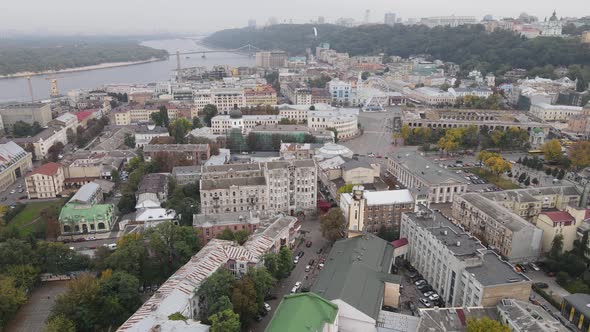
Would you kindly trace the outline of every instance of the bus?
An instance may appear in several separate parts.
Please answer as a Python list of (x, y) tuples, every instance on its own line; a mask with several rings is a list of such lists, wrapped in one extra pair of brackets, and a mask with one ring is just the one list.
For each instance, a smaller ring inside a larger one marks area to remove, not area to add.
[(533, 155), (539, 155), (544, 153), (540, 150), (530, 150), (529, 149), (528, 154)]

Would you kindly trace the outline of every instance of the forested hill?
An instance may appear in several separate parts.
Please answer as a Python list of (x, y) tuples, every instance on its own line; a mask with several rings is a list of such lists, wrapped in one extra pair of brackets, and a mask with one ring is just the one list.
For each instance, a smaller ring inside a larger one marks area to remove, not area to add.
[(126, 39), (106, 38), (86, 38), (82, 39), (67, 38), (23, 39), (0, 39), (0, 75), (12, 74), (22, 72), (40, 72), (50, 70), (56, 70), (116, 62), (142, 61), (154, 58), (164, 58), (168, 56), (168, 52), (139, 45), (138, 41)]
[[(590, 48), (580, 43), (578, 39), (547, 38), (526, 39), (508, 31), (499, 31), (488, 34), (481, 25), (470, 26), (429, 28), (425, 26), (411, 26), (397, 25), (393, 27), (382, 25), (371, 25), (348, 28), (332, 25), (307, 25), (276, 25), (260, 29), (247, 28), (224, 30), (214, 33), (205, 40), (208, 44), (226, 48), (235, 48), (249, 43), (262, 49), (282, 49), (293, 55), (304, 54), (306, 48), (313, 48), (322, 42), (328, 42), (333, 49), (355, 55), (383, 53), (405, 57), (418, 54), (430, 54), (436, 58), (461, 64), (467, 69), (476, 67), (483, 71), (503, 72), (513, 67), (531, 69), (548, 65), (559, 66), (568, 66), (573, 64), (590, 65)], [(318, 38), (314, 37), (313, 27), (318, 28)]]

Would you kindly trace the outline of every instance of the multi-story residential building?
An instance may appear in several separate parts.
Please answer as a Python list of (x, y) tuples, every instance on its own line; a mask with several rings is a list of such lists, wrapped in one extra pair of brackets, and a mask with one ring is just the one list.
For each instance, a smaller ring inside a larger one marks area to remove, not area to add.
[(545, 211), (538, 215), (535, 225), (539, 228), (543, 230), (543, 237), (542, 248), (543, 252), (550, 252), (554, 238), (558, 235), (562, 235), (562, 248), (563, 252), (571, 251), (574, 247), (574, 241), (578, 239), (578, 235), (577, 235), (582, 224), (590, 220), (590, 209), (583, 208), (579, 208), (575, 206), (567, 206), (565, 211)]
[(278, 50), (272, 51), (264, 51), (256, 53), (256, 66), (259, 67), (273, 69), (285, 67), (288, 57), (287, 52)]
[(303, 123), (307, 121), (308, 115), (309, 107), (304, 105), (303, 106), (291, 105), (281, 105), (279, 108), (279, 115), (281, 119), (285, 118), (298, 123)]
[(568, 121), (571, 117), (579, 115), (583, 113), (583, 107), (562, 105), (553, 105), (546, 103), (541, 102), (535, 103), (535, 102), (530, 105), (529, 114), (544, 121)]
[(281, 143), (280, 151), (280, 155), (282, 159), (289, 160), (300, 160), (313, 159), (314, 155), (315, 155), (315, 151), (310, 143), (306, 143), (302, 144), (298, 143)]
[(480, 193), (484, 197), (494, 201), (510, 210), (522, 218), (526, 219), (534, 224), (538, 215), (544, 210), (549, 209), (554, 209), (565, 210), (569, 205), (577, 206), (580, 204), (582, 195), (575, 186), (553, 186), (549, 187), (544, 187), (520, 189), (508, 190), (496, 192)]
[(137, 148), (142, 148), (146, 145), (150, 143), (153, 138), (158, 137), (168, 137), (169, 133), (167, 129), (163, 127), (153, 125), (152, 123), (148, 125), (142, 125), (135, 130), (135, 142)]
[(330, 104), (332, 101), (332, 99), (328, 89), (318, 88), (311, 88), (311, 104)]
[(32, 137), (13, 138), (13, 141), (18, 144), (24, 147), (32, 146), (34, 151), (33, 156), (35, 160), (40, 160), (46, 158), (48, 154), (48, 150), (55, 144), (59, 142), (63, 144), (67, 144), (67, 132), (66, 127), (56, 125), (52, 125)]
[(263, 86), (258, 86), (252, 89), (247, 89), (244, 91), (245, 101), (245, 106), (248, 106), (252, 107), (260, 105), (277, 105), (277, 93), (273, 87), (269, 85), (265, 85)]
[(201, 166), (177, 166), (172, 169), (172, 175), (176, 181), (180, 185), (185, 185), (193, 183), (197, 183), (200, 179), (201, 171)]
[(148, 123), (152, 121), (151, 114), (158, 113), (161, 106), (166, 106), (168, 116), (171, 122), (172, 121), (178, 118), (183, 117), (187, 118), (191, 116), (192, 112), (191, 107), (186, 104), (166, 104), (164, 105), (158, 104), (152, 105), (144, 105), (140, 107), (134, 105), (132, 106), (124, 106), (113, 109), (110, 115), (115, 125), (120, 126), (124, 126), (137, 123)]
[(269, 162), (265, 164), (265, 175), (269, 190), (268, 196), (270, 209), (274, 211), (287, 212), (294, 216), (295, 212), (311, 210), (315, 209), (317, 201), (317, 167), (314, 160), (295, 160), (293, 161), (283, 161)]
[(495, 305), (504, 298), (512, 298), (528, 301), (531, 290), (531, 282), (525, 275), (515, 272), (514, 268), (508, 262), (504, 261), (495, 253), (487, 248), (478, 240), (453, 223), (438, 211), (433, 211), (420, 206), (418, 212), (406, 213), (402, 215), (401, 231), (400, 236), (407, 239), (409, 246), (405, 257), (422, 275), (445, 302), (449, 306), (467, 307), (476, 306), (491, 306)]
[(78, 117), (74, 114), (70, 113), (65, 113), (52, 120), (51, 122), (59, 126), (65, 127), (67, 129), (71, 129), (75, 131), (79, 123)]
[(292, 104), (297, 105), (312, 105), (312, 93), (310, 88), (305, 87), (302, 83), (298, 82), (288, 82), (290, 83), (281, 84), (281, 93), (290, 100)]
[(351, 193), (342, 193), (340, 199), (340, 208), (347, 223), (348, 237), (358, 236), (364, 232), (368, 232), (377, 233), (382, 227), (393, 228), (399, 232), (402, 212), (414, 212), (414, 205), (415, 201), (410, 191), (406, 189), (401, 190), (381, 191), (375, 192), (367, 191), (361, 186), (355, 186)]
[(239, 230), (246, 231), (250, 234), (253, 234), (260, 227), (261, 219), (267, 219), (268, 217), (264, 215), (261, 217), (258, 213), (254, 214), (251, 210), (247, 212), (226, 213), (220, 214), (195, 214), (193, 217), (193, 228), (200, 230), (203, 243), (207, 243), (211, 240), (217, 238), (226, 228), (234, 232)]
[[(365, 189), (378, 191), (387, 190), (388, 186), (380, 180), (380, 175), (381, 165), (377, 163), (372, 163), (365, 161), (360, 161), (340, 156), (331, 157), (323, 160), (318, 163), (319, 173), (319, 177), (322, 184), (336, 201), (340, 200), (338, 190), (345, 185), (363, 185)], [(338, 147), (338, 145), (326, 145), (319, 149), (317, 154), (320, 158), (326, 150)]]
[(578, 116), (573, 116), (568, 119), (568, 126), (566, 130), (572, 132), (576, 133), (581, 134), (587, 138), (590, 137), (590, 116), (586, 115), (576, 115)]
[(338, 140), (344, 140), (352, 138), (358, 135), (359, 131), (358, 126), (358, 119), (357, 115), (340, 111), (309, 111), (308, 114), (307, 124), (309, 128), (316, 129), (336, 129), (337, 133), (336, 134)]
[(52, 119), (52, 113), (50, 104), (46, 103), (25, 103), (15, 104), (11, 103), (9, 104), (0, 104), (0, 114), (1, 122), (3, 125), (3, 129), (7, 132), (11, 132), (13, 126), (16, 122), (21, 121), (32, 125), (36, 121), (41, 127), (45, 127)]
[(32, 155), (13, 142), (9, 141), (6, 143), (0, 144), (0, 191), (5, 192), (9, 186), (13, 184), (17, 179), (22, 177), (30, 170), (32, 170)]
[(477, 19), (473, 16), (458, 16), (452, 15), (450, 16), (442, 16), (421, 18), (420, 23), (429, 27), (444, 26), (456, 27), (461, 25), (474, 24), (478, 24)]
[(396, 13), (385, 13), (384, 19), (384, 23), (385, 25), (394, 26), (396, 22)]
[(237, 212), (253, 210), (258, 211), (269, 211), (293, 213), (315, 209), (317, 199), (317, 172), (315, 162), (311, 160), (292, 160), (286, 161), (269, 162), (262, 164), (232, 164), (216, 166), (205, 166), (202, 171), (200, 184), (201, 190), (201, 203), (203, 213), (220, 213)]
[(57, 163), (48, 163), (40, 166), (31, 173), (27, 174), (25, 178), (25, 181), (27, 193), (29, 199), (48, 198), (54, 198), (61, 194), (64, 189), (64, 173), (61, 164)]
[(235, 109), (240, 108), (246, 105), (246, 100), (243, 88), (239, 87), (235, 88), (215, 88), (211, 89), (211, 99), (210, 103), (216, 106), (219, 114), (229, 114), (231, 110)]
[[(227, 268), (234, 276), (239, 277), (246, 273), (250, 268), (262, 266), (264, 254), (278, 252), (282, 246), (288, 246), (293, 244), (298, 233), (298, 224), (296, 218), (279, 215), (270, 220), (270, 225), (265, 228), (261, 227), (242, 247), (233, 241), (212, 239), (182, 267), (175, 272), (167, 281), (162, 284), (157, 293), (145, 302), (117, 331), (122, 332), (173, 331), (188, 330), (198, 332), (208, 332), (210, 327), (200, 323), (200, 312), (203, 308), (203, 303), (199, 303), (198, 289), (205, 280), (220, 268)], [(169, 315), (178, 312), (188, 319), (181, 321), (175, 321), (168, 319)]]
[(541, 255), (543, 231), (506, 208), (500, 204), (488, 199), (477, 193), (466, 193), (455, 197), (452, 208), (452, 216), (454, 220), (488, 245), (493, 247), (503, 256), (512, 262), (528, 262), (536, 260)]
[(169, 167), (170, 172), (174, 166), (188, 166), (192, 165), (194, 166), (204, 164), (210, 157), (210, 148), (209, 144), (148, 144), (143, 147), (144, 156), (148, 161), (153, 158), (162, 157), (163, 159)]
[(225, 213), (247, 211), (252, 210), (264, 212), (268, 210), (268, 190), (266, 180), (263, 175), (258, 177), (234, 178), (228, 179), (224, 178), (220, 179), (200, 179), (201, 210), (203, 214)]
[(402, 150), (390, 155), (388, 161), (388, 172), (392, 174), (401, 184), (408, 188), (428, 188), (429, 192), (429, 203), (438, 203), (453, 202), (454, 198), (462, 193), (466, 192), (468, 182), (462, 177), (441, 167), (432, 161), (420, 155), (418, 151), (414, 150)]

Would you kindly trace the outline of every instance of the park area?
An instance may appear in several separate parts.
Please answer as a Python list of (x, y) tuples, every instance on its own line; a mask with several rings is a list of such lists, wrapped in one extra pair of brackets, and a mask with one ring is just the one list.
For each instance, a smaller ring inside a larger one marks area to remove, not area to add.
[[(59, 207), (63, 206), (62, 201), (41, 201), (37, 202), (28, 203), (22, 207), (17, 206), (14, 208), (22, 210), (8, 220), (6, 224), (3, 228), (10, 233), (17, 235), (18, 238), (25, 238), (30, 235), (43, 238), (45, 237), (46, 227), (47, 226), (41, 217), (42, 211), (51, 206), (57, 206), (59, 212)], [(9, 210), (5, 216), (6, 217), (10, 215), (10, 211)]]
[(508, 179), (504, 178), (500, 175), (495, 174), (484, 168), (477, 167), (475, 168), (469, 168), (468, 171), (495, 185), (500, 188), (506, 190), (512, 189), (516, 189), (520, 188), (519, 186)]

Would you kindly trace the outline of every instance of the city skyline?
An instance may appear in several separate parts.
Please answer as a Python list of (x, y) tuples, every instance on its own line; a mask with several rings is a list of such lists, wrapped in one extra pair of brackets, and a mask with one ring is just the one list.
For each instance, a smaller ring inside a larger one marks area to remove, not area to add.
[[(496, 18), (509, 17), (516, 17), (524, 11), (542, 20), (556, 10), (559, 17), (583, 16), (590, 13), (581, 13), (579, 9), (584, 8), (582, 0), (567, 0), (558, 4), (533, 2), (529, 0), (520, 2), (518, 8), (506, 0), (498, 1), (483, 9), (478, 4), (464, 0), (453, 1), (452, 9), (449, 4), (431, 1), (427, 3), (399, 2), (393, 3), (381, 0), (373, 0), (341, 6), (333, 0), (327, 0), (320, 3), (307, 0), (295, 2), (260, 0), (246, 3), (238, 1), (233, 1), (203, 5), (184, 0), (175, 1), (172, 6), (161, 0), (148, 0), (143, 2), (141, 6), (136, 2), (116, 2), (112, 0), (104, 0), (101, 7), (93, 7), (91, 13), (84, 3), (71, 0), (57, 0), (50, 2), (35, 0), (31, 2), (12, 2), (4, 4), (0, 15), (5, 33), (15, 32), (45, 34), (71, 33), (76, 34), (149, 33), (160, 32), (207, 33), (227, 28), (236, 28), (246, 26), (249, 19), (256, 20), (258, 26), (266, 25), (270, 18), (276, 18), (277, 23), (308, 23), (316, 20), (321, 16), (331, 23), (341, 17), (350, 17), (360, 22), (364, 21), (366, 10), (370, 10), (369, 23), (383, 23), (385, 13), (392, 12), (402, 19), (444, 15), (473, 16), (479, 19), (489, 14)], [(289, 18), (283, 13), (289, 13)]]

